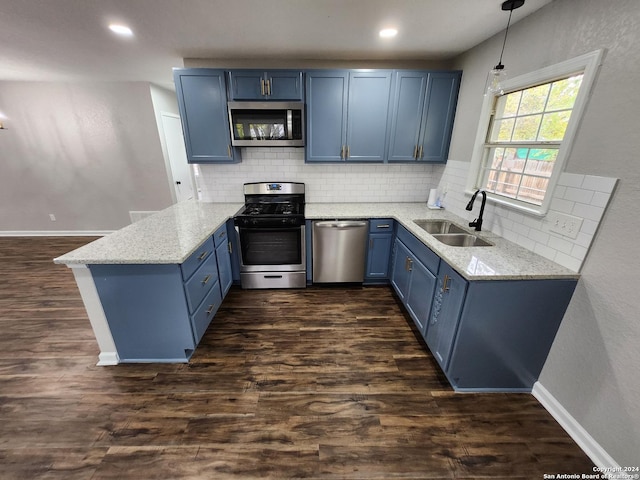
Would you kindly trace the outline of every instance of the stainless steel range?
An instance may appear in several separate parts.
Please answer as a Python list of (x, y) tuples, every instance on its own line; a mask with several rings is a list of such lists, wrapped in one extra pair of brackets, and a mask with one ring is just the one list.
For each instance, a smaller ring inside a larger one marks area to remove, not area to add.
[(242, 288), (306, 288), (305, 221), (304, 213), (305, 199), (305, 185), (301, 183), (291, 183), (244, 183), (245, 206), (233, 218), (240, 245), (240, 275)]

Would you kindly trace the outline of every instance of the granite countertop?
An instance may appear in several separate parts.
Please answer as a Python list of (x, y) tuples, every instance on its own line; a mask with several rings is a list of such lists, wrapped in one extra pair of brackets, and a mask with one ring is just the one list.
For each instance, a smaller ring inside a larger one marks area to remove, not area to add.
[(451, 266), (455, 270), (468, 280), (547, 279), (577, 279), (580, 275), (533, 252), (488, 231), (472, 232), (495, 245), (486, 247), (454, 247), (441, 243), (416, 224), (413, 220), (420, 219), (447, 219), (465, 228), (468, 221), (443, 209), (439, 210), (429, 209), (424, 203), (380, 203), (360, 204), (356, 203), (334, 204), (307, 204), (305, 210), (306, 219), (394, 218)]
[[(468, 280), (544, 279), (555, 278), (577, 279), (580, 275), (490, 232), (480, 232), (479, 236), (495, 245), (488, 247), (452, 247), (441, 243), (412, 221), (416, 219), (446, 219), (463, 226), (467, 224), (465, 220), (444, 210), (432, 210), (422, 203), (306, 203), (305, 214), (306, 219), (394, 218)], [(55, 259), (55, 263), (71, 265), (78, 264), (126, 264), (181, 263), (223, 224), (241, 208), (242, 204), (200, 202), (191, 200), (175, 205)]]
[(78, 264), (168, 264), (181, 263), (223, 224), (241, 208), (244, 204), (212, 203), (190, 200), (181, 202), (112, 233), (59, 257), (54, 259), (55, 263), (71, 265)]

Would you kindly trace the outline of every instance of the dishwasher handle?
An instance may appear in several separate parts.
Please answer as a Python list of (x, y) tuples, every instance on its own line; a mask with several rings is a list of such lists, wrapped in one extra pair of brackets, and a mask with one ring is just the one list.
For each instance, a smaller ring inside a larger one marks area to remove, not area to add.
[(317, 221), (313, 223), (316, 228), (333, 228), (344, 229), (351, 228), (366, 227), (369, 223), (366, 221)]

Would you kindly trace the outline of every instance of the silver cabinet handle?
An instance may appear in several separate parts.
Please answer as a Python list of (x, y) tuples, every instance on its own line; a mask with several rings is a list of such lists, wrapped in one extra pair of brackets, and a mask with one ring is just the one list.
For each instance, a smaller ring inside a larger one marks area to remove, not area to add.
[(386, 229), (390, 228), (390, 224), (379, 224), (381, 225), (377, 225), (376, 228), (382, 229)]
[(444, 292), (448, 292), (450, 288), (449, 283), (449, 282), (451, 279), (452, 278), (447, 275), (445, 275), (443, 280), (443, 284), (442, 291)]

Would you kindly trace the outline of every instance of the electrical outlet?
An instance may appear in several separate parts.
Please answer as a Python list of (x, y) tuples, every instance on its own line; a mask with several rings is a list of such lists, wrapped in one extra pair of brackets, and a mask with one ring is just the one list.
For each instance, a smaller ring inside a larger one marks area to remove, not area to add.
[(56, 218), (54, 214), (52, 213), (50, 213), (49, 216), (51, 221), (56, 221)]
[(558, 212), (551, 212), (547, 215), (547, 219), (549, 226), (549, 231), (574, 239), (577, 238), (579, 232), (583, 222), (583, 218), (578, 217)]

